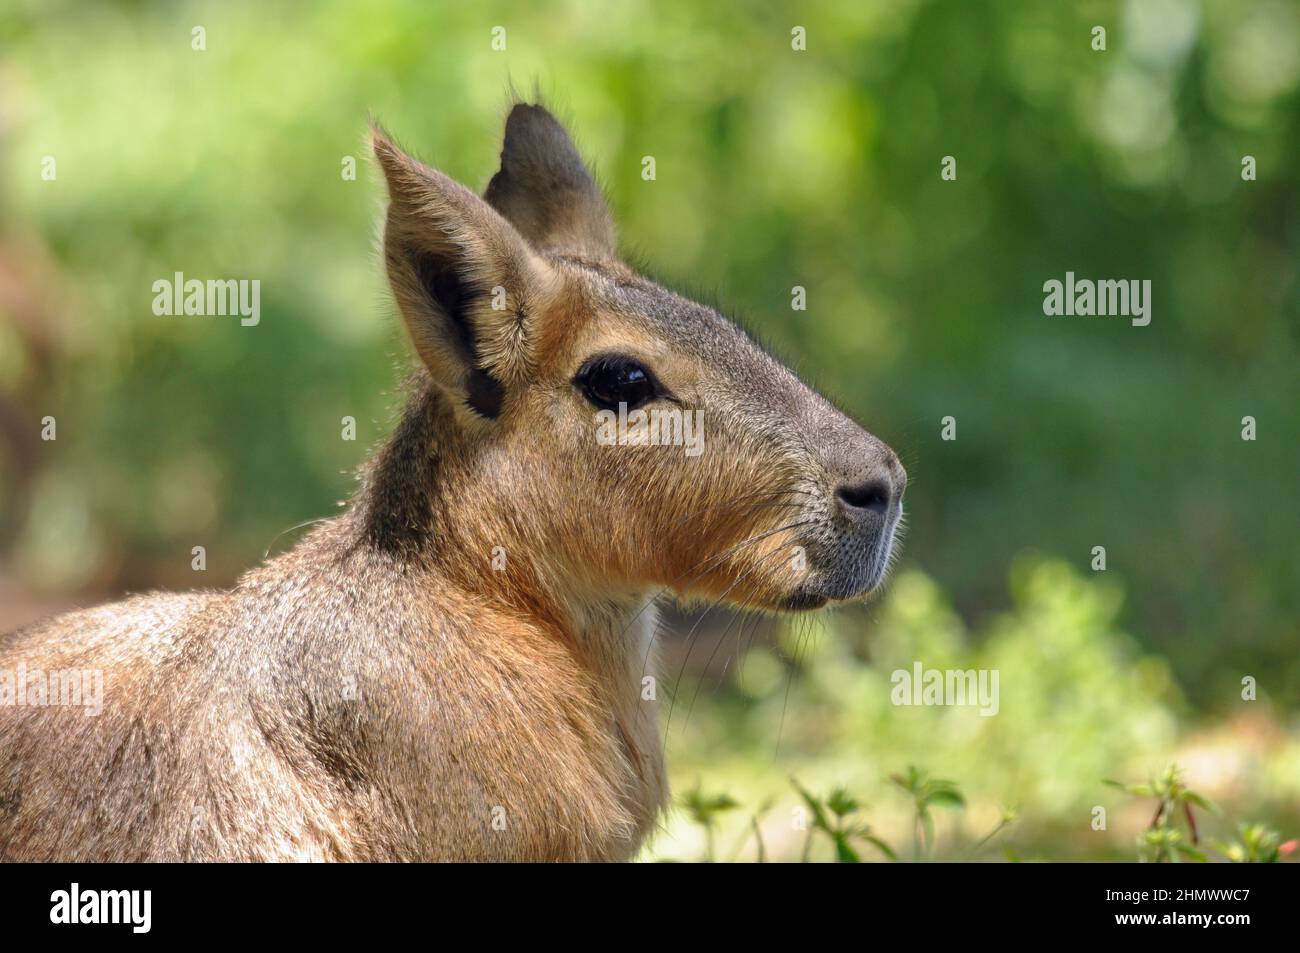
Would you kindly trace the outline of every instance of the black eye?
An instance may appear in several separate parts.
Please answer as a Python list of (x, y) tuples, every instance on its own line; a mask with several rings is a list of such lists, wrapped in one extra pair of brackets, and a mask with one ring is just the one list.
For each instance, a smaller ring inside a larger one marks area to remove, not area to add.
[(653, 377), (647, 369), (632, 359), (616, 356), (596, 357), (586, 363), (574, 378), (574, 382), (590, 402), (603, 409), (617, 410), (620, 404), (626, 404), (629, 411), (656, 397), (657, 388)]

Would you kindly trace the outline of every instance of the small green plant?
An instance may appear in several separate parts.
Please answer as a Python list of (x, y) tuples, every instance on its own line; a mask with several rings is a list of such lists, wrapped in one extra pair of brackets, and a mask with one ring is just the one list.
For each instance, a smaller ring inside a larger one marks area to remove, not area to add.
[(913, 834), (913, 856), (916, 861), (932, 859), (935, 846), (935, 826), (931, 809), (937, 807), (953, 809), (964, 809), (966, 802), (955, 782), (932, 778), (914, 766), (909, 766), (905, 772), (891, 775), (890, 780), (912, 798), (914, 807)]
[(801, 862), (809, 862), (814, 835), (820, 832), (831, 838), (837, 862), (857, 863), (861, 861), (854, 842), (859, 841), (872, 845), (893, 862), (899, 860), (891, 847), (873, 833), (869, 825), (852, 819), (860, 810), (860, 803), (843, 788), (837, 788), (823, 801), (809, 792), (792, 777), (791, 782), (810, 811), (812, 822), (808, 828), (801, 856)]
[[(1010, 808), (1003, 808), (998, 821), (990, 832), (983, 837), (971, 847), (967, 853), (967, 858), (973, 858), (999, 834), (1019, 817), (1018, 811)], [(1019, 862), (1019, 855), (1009, 846), (1004, 848), (1003, 855), (1008, 862)]]
[(1145, 862), (1175, 862), (1182, 858), (1197, 862), (1204, 862), (1209, 858), (1199, 848), (1200, 838), (1194, 811), (1195, 806), (1214, 814), (1219, 812), (1212, 803), (1186, 786), (1177, 765), (1172, 765), (1161, 775), (1147, 784), (1127, 784), (1107, 778), (1103, 783), (1138, 797), (1153, 797), (1157, 799), (1156, 811), (1148, 827), (1138, 838), (1139, 859)]
[(1241, 823), (1238, 828), (1239, 840), (1228, 842), (1216, 839), (1211, 841), (1213, 848), (1230, 862), (1239, 863), (1276, 863), (1281, 861), (1284, 857), (1294, 853), (1300, 845), (1300, 840), (1292, 839), (1285, 843), (1281, 842), (1281, 836), (1277, 831), (1262, 824), (1254, 823)]
[[(863, 804), (844, 787), (836, 788), (823, 798), (814, 794), (792, 777), (791, 783), (806, 807), (810, 818), (799, 859), (808, 863), (819, 835), (829, 840), (836, 862), (857, 863), (863, 860), (861, 848), (871, 847), (889, 861), (900, 861), (899, 853), (861, 818)], [(905, 772), (891, 776), (891, 780), (911, 798), (914, 810), (914, 860), (933, 859), (936, 843), (933, 808), (965, 808), (965, 799), (954, 782), (933, 778), (910, 766)], [(728, 794), (705, 794), (699, 784), (681, 799), (681, 805), (692, 822), (704, 830), (706, 848), (702, 861), (717, 861), (716, 843), (720, 817), (742, 805)], [(761, 863), (769, 859), (759, 821), (771, 809), (773, 802), (770, 798), (751, 816), (728, 859), (736, 860), (753, 836), (756, 846), (756, 860)], [(977, 854), (1016, 819), (1016, 812), (1004, 809), (996, 826), (962, 853), (967, 860)], [(1008, 848), (1007, 859), (1016, 859)]]
[[(1130, 784), (1108, 779), (1102, 783), (1138, 797), (1156, 798), (1157, 806), (1150, 824), (1137, 838), (1139, 860), (1146, 862), (1176, 862), (1182, 859), (1204, 863), (1210, 858), (1200, 846), (1201, 840), (1195, 809), (1199, 808), (1210, 814), (1221, 816), (1219, 809), (1206, 798), (1187, 787), (1177, 765), (1171, 765), (1162, 775), (1146, 784)], [(1239, 840), (1231, 842), (1213, 839), (1209, 842), (1213, 850), (1231, 862), (1278, 862), (1284, 856), (1294, 852), (1299, 842), (1292, 840), (1282, 843), (1280, 834), (1263, 824), (1244, 824), (1238, 826)]]
[(706, 840), (706, 853), (703, 859), (707, 862), (714, 862), (716, 858), (715, 851), (715, 838), (718, 818), (721, 814), (739, 807), (739, 802), (726, 793), (706, 795), (698, 785), (681, 800), (683, 806), (694, 823), (704, 828)]

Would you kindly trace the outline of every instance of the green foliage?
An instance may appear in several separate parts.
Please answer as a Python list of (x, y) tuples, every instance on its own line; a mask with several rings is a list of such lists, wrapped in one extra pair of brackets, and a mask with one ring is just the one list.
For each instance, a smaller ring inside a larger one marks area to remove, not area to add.
[(861, 841), (874, 847), (888, 859), (895, 862), (898, 858), (892, 848), (873, 833), (869, 825), (857, 821), (852, 817), (861, 810), (858, 801), (842, 788), (835, 788), (823, 803), (792, 778), (792, 783), (811, 813), (812, 823), (808, 830), (801, 858), (805, 862), (810, 858), (813, 834), (819, 831), (829, 837), (834, 847), (836, 861), (855, 863), (860, 859), (854, 841)]
[[(697, 701), (689, 717), (677, 716), (667, 748), (676, 786), (686, 787), (700, 780), (742, 803), (767, 803), (762, 842), (769, 858), (801, 858), (809, 835), (782, 821), (796, 807), (812, 810), (813, 857), (828, 857), (838, 829), (861, 824), (862, 804), (873, 804), (870, 833), (909, 858), (985, 858), (990, 845), (965, 831), (1003, 830), (1016, 817), (1016, 837), (1006, 857), (1036, 859), (1122, 859), (1127, 856), (1118, 839), (1087, 827), (1097, 801), (1097, 779), (1175, 760), (1190, 742), (1199, 763), (1209, 758), (1203, 737), (1191, 741), (1178, 727), (1187, 707), (1164, 661), (1145, 652), (1118, 627), (1123, 593), (1107, 578), (1082, 574), (1059, 561), (1025, 557), (1012, 568), (1010, 606), (970, 631), (932, 580), (914, 569), (902, 572), (870, 615), (846, 611), (777, 632), (776, 641), (728, 642), (717, 652), (735, 678), (728, 689), (685, 680), (680, 693)], [(1300, 737), (1279, 733), (1257, 763), (1247, 751), (1250, 736), (1229, 735), (1222, 744), (1249, 771), (1226, 788), (1237, 813), (1248, 812), (1284, 828), (1295, 824), (1294, 806), (1300, 799)], [(977, 707), (895, 705), (891, 673), (910, 670), (917, 659), (930, 668), (999, 671), (998, 714), (983, 716)], [(1166, 819), (1179, 825), (1182, 809), (1211, 810), (1201, 791), (1164, 775), (1151, 782), (1151, 797), (1167, 797)], [(675, 821), (652, 848), (651, 856), (689, 856), (699, 851), (698, 836)], [(751, 819), (741, 810), (724, 834), (729, 839), (748, 838), (743, 858), (754, 858)], [(775, 775), (798, 776), (803, 791), (776, 801)], [(1121, 819), (1135, 832), (1149, 823), (1149, 815)], [(812, 792), (843, 792), (820, 797), (821, 815), (807, 801)], [(1170, 843), (1149, 845), (1150, 852), (1181, 853)], [(891, 777), (889, 765), (916, 765)], [(1183, 847), (1205, 849), (1180, 834)], [(829, 805), (845, 808), (842, 824)]]
[[(1149, 783), (1129, 784), (1107, 779), (1104, 784), (1140, 798), (1155, 798), (1157, 808), (1148, 826), (1136, 838), (1139, 861), (1155, 863), (1186, 861), (1205, 863), (1211, 858), (1203, 848), (1196, 809), (1215, 815), (1222, 813), (1207, 798), (1187, 787), (1177, 766), (1171, 766)], [(861, 818), (862, 803), (844, 787), (837, 787), (824, 797), (816, 796), (792, 777), (791, 782), (808, 814), (801, 824), (806, 831), (798, 860), (810, 861), (816, 836), (821, 835), (831, 848), (830, 859), (840, 863), (861, 863), (860, 845), (869, 845), (890, 862), (898, 862), (901, 856)], [(964, 810), (968, 804), (955, 781), (932, 778), (913, 765), (889, 778), (892, 785), (906, 794), (912, 806), (913, 861), (928, 861), (936, 859), (936, 828), (932, 808)], [(1276, 830), (1261, 823), (1240, 823), (1236, 841), (1209, 838), (1210, 847), (1230, 863), (1277, 863), (1298, 850), (1300, 840), (1292, 839), (1284, 843)], [(689, 820), (704, 831), (707, 845), (704, 861), (715, 861), (713, 845), (719, 816), (742, 805), (727, 794), (702, 795), (697, 787), (679, 802)], [(954, 847), (946, 859), (979, 859), (990, 843), (1018, 819), (1018, 812), (1004, 809), (992, 829), (966, 850)], [(746, 836), (753, 834), (759, 863), (768, 858), (759, 819), (770, 807), (770, 801), (749, 820)], [(1015, 862), (1020, 857), (1010, 845), (1004, 849), (1004, 858)], [(743, 837), (732, 857), (738, 856), (746, 841)]]
[(1296, 852), (1299, 842), (1294, 838), (1282, 843), (1281, 837), (1277, 831), (1265, 825), (1256, 823), (1241, 823), (1238, 828), (1239, 838), (1234, 841), (1212, 840), (1213, 847), (1228, 860), (1235, 863), (1275, 863)]
[[(823, 798), (812, 793), (792, 777), (791, 783), (807, 811), (807, 817), (799, 819), (806, 832), (799, 858), (803, 862), (811, 861), (815, 839), (819, 834), (830, 844), (833, 861), (841, 863), (858, 863), (862, 861), (860, 847), (868, 845), (889, 861), (899, 862), (899, 854), (860, 817), (863, 805), (843, 787), (836, 788)], [(926, 830), (924, 845), (919, 838), (914, 844), (913, 860), (934, 860), (934, 822), (930, 812), (934, 806), (959, 810), (965, 808), (965, 800), (954, 782), (928, 778), (912, 765), (904, 773), (893, 775), (891, 781), (908, 794), (915, 813), (915, 830)], [(725, 794), (702, 799), (697, 788), (682, 799), (680, 804), (689, 820), (704, 831), (707, 846), (704, 860), (714, 861), (713, 840), (718, 813), (741, 806)], [(963, 855), (967, 858), (976, 856), (1015, 819), (1015, 812), (1003, 812), (995, 827)], [(758, 818), (771, 806), (769, 801), (765, 808), (750, 819), (749, 830), (754, 836), (759, 863), (766, 859), (766, 849)], [(743, 839), (737, 847), (736, 856), (745, 845)]]
[(1141, 859), (1150, 862), (1176, 861), (1181, 857), (1202, 863), (1209, 858), (1197, 846), (1201, 841), (1193, 808), (1198, 807), (1211, 812), (1218, 811), (1209, 801), (1186, 786), (1176, 766), (1171, 766), (1158, 778), (1147, 784), (1126, 784), (1110, 779), (1103, 783), (1139, 797), (1155, 797), (1158, 801), (1156, 811), (1148, 828), (1137, 838)]
[(698, 786), (682, 799), (682, 805), (693, 822), (706, 830), (707, 848), (704, 860), (711, 862), (715, 859), (714, 833), (716, 829), (719, 815), (739, 807), (739, 803), (726, 794), (705, 795)]
[[(1210, 858), (1199, 846), (1202, 840), (1195, 814), (1197, 808), (1216, 815), (1222, 813), (1211, 801), (1186, 786), (1182, 773), (1176, 765), (1172, 765), (1150, 783), (1128, 784), (1108, 779), (1105, 784), (1137, 797), (1157, 799), (1155, 813), (1147, 829), (1138, 835), (1139, 860), (1158, 863), (1183, 859), (1204, 863)], [(1277, 831), (1263, 824), (1243, 823), (1238, 826), (1239, 839), (1230, 843), (1213, 837), (1209, 842), (1215, 851), (1231, 862), (1277, 863), (1284, 855), (1295, 852), (1297, 841), (1293, 840), (1283, 844)]]
[(913, 766), (909, 766), (905, 773), (892, 775), (890, 780), (913, 798), (915, 813), (914, 857), (918, 860), (931, 858), (934, 850), (935, 834), (934, 820), (931, 811), (932, 807), (964, 808), (966, 801), (958, 790), (955, 782), (931, 778)]

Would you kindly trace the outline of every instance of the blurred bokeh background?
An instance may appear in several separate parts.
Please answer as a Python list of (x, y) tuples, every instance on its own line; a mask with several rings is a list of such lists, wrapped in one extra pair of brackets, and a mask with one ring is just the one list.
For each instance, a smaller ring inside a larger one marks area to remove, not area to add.
[[(910, 839), (909, 801), (887, 778), (910, 763), (960, 783), (967, 807), (941, 815), (940, 854), (1041, 859), (1131, 857), (1151, 806), (1100, 786), (1104, 777), (1141, 781), (1177, 760), (1192, 787), (1223, 803), (1222, 834), (1247, 818), (1300, 834), (1300, 446), (1297, 254), (1300, 202), (1300, 5), (1292, 0), (1143, 0), (1083, 3), (895, 0), (777, 4), (670, 2), (72, 2), (13, 0), (0, 9), (0, 628), (147, 587), (195, 587), (190, 547), (207, 547), (206, 586), (225, 585), (351, 493), (351, 470), (388, 432), (407, 355), (373, 248), (381, 194), (363, 145), (370, 112), (421, 156), (474, 187), (492, 175), (511, 87), (541, 94), (568, 123), (607, 187), (627, 251), (668, 284), (718, 302), (902, 454), (911, 474), (908, 533), (899, 575), (877, 604), (787, 625), (711, 612), (687, 643), (697, 612), (667, 638), (665, 689), (676, 687), (668, 746), (675, 787), (740, 802), (718, 812), (717, 855), (755, 856), (745, 828), (760, 809), (769, 855), (797, 854), (791, 775), (812, 791), (847, 786), (883, 838)], [(892, 706), (889, 674), (920, 659), (929, 668), (998, 668), (1001, 712)], [(154, 316), (152, 283), (174, 274), (261, 279), (261, 321)], [(1152, 281), (1152, 322), (1043, 316), (1043, 282), (1066, 275)], [(680, 811), (647, 856), (686, 859), (705, 851), (706, 832)], [(976, 851), (1002, 806), (1019, 807), (1019, 820)], [(1091, 829), (1094, 806), (1111, 811), (1107, 831)], [(339, 439), (346, 415), (358, 420), (357, 442)], [(807, 311), (791, 310), (794, 285), (807, 288)], [(942, 157), (956, 158), (957, 180), (940, 180)], [(45, 415), (57, 418), (57, 441), (40, 439)], [(1240, 438), (1245, 415), (1257, 419), (1258, 440)], [(957, 440), (941, 440), (943, 417), (956, 417)], [(1243, 677), (1258, 679), (1258, 699), (1242, 700)], [(1106, 571), (1091, 569), (1093, 546), (1106, 547)], [(806, 28), (807, 50), (791, 49), (793, 27)], [(640, 177), (645, 155), (656, 157), (656, 180)]]

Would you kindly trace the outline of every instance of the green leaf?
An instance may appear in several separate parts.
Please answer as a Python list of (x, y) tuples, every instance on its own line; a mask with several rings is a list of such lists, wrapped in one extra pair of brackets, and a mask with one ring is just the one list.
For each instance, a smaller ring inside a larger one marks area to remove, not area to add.
[(849, 842), (847, 835), (841, 832), (837, 832), (833, 836), (835, 844), (837, 861), (843, 863), (860, 863), (860, 858)]
[(843, 788), (836, 788), (827, 799), (826, 806), (838, 817), (843, 817), (859, 810), (860, 806), (859, 802), (855, 799)]
[(945, 789), (931, 792), (927, 797), (927, 803), (933, 806), (960, 809), (966, 806), (965, 798), (957, 791)]
[(714, 822), (715, 815), (739, 807), (739, 803), (728, 794), (706, 795), (697, 787), (683, 797), (682, 804), (694, 822), (704, 826), (711, 826)]
[(1144, 797), (1150, 797), (1155, 796), (1156, 792), (1153, 786), (1149, 784), (1128, 784), (1112, 779), (1105, 779), (1102, 783), (1106, 785), (1120, 790), (1132, 795)]
[(1181, 840), (1181, 833), (1176, 830), (1168, 828), (1156, 828), (1144, 832), (1140, 837), (1147, 845), (1158, 846), (1166, 844), (1173, 844)]
[(816, 828), (828, 833), (832, 832), (832, 827), (820, 801), (804, 788), (793, 776), (791, 782), (813, 814), (814, 824)]
[(1240, 845), (1229, 843), (1216, 838), (1211, 838), (1209, 841), (1211, 848), (1222, 855), (1230, 861), (1235, 862), (1239, 862), (1238, 858), (1243, 854)]
[(1181, 799), (1186, 802), (1189, 802), (1215, 815), (1219, 815), (1222, 813), (1215, 804), (1201, 795), (1189, 790), (1184, 790), (1181, 795)]
[(922, 778), (921, 772), (913, 765), (909, 765), (905, 773), (895, 773), (890, 776), (890, 781), (909, 793), (915, 794), (920, 786)]
[(885, 842), (873, 834), (861, 833), (860, 837), (874, 846), (892, 862), (898, 862), (898, 857), (891, 847)]

